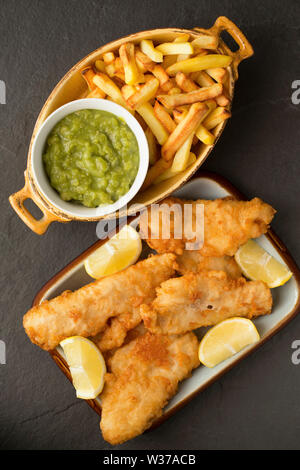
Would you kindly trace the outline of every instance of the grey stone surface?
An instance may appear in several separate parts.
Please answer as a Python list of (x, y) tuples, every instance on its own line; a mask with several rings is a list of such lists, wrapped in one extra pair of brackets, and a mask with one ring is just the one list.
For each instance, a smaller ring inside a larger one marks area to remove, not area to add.
[[(7, 201), (9, 195), (23, 186), (23, 173), (30, 136), (40, 108), (54, 86), (67, 70), (82, 57), (102, 44), (132, 32), (159, 27), (210, 27), (217, 16), (226, 15), (238, 24), (253, 44), (256, 56), (241, 65), (231, 121), (216, 148), (203, 168), (218, 172), (228, 178), (249, 197), (258, 195), (278, 209), (273, 227), (300, 263), (299, 175), (300, 171), (299, 115), (300, 107), (291, 103), (291, 83), (300, 77), (299, 51), (300, 39), (299, 31), (300, 5), (298, 1), (261, 0), (241, 1), (218, 0), (126, 1), (72, 1), (0, 0), (0, 80), (6, 81), (7, 105), (0, 105), (1, 222), (0, 237), (1, 262), (0, 339), (5, 341), (7, 348), (7, 365), (0, 365), (0, 449), (111, 449), (100, 436), (98, 416), (84, 403), (76, 399), (72, 387), (48, 355), (30, 343), (22, 329), (22, 315), (30, 307), (33, 297), (43, 284), (61, 268), (96, 240), (95, 223), (53, 224), (46, 235), (40, 237), (31, 232), (14, 213)], [(300, 318), (297, 318), (267, 344), (208, 389), (156, 430), (118, 447), (122, 449), (207, 449), (300, 448), (299, 439), (300, 420), (299, 381), (300, 368), (291, 363), (291, 341), (300, 338)]]

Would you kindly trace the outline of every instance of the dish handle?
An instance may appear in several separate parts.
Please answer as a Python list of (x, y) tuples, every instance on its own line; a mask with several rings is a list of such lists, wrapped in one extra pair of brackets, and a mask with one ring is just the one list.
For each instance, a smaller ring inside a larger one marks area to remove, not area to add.
[[(210, 34), (217, 36), (219, 38), (222, 31), (226, 30), (225, 31), (232, 37), (239, 47), (237, 51), (233, 52), (224, 42), (227, 54), (233, 58), (232, 64), (234, 73), (235, 80), (239, 79), (238, 78), (238, 66), (240, 62), (252, 56), (254, 53), (253, 49), (250, 43), (240, 29), (230, 20), (224, 16), (220, 16), (216, 21), (213, 27), (205, 31)], [(204, 33), (204, 30), (197, 28), (194, 29)]]
[[(42, 235), (47, 231), (49, 225), (54, 221), (67, 222), (68, 220), (61, 217), (57, 216), (48, 210), (38, 199), (34, 194), (31, 188), (26, 171), (25, 172), (25, 184), (23, 188), (19, 191), (13, 194), (9, 197), (9, 201), (12, 207), (25, 224), (33, 231), (37, 234)], [(42, 218), (38, 220), (34, 217), (24, 205), (24, 203), (27, 199), (31, 199), (42, 212), (43, 214)]]

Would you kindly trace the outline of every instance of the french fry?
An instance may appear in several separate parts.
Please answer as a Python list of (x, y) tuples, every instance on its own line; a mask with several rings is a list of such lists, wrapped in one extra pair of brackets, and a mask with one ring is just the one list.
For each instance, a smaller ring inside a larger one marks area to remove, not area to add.
[(200, 88), (194, 91), (187, 93), (174, 94), (170, 96), (170, 94), (166, 95), (158, 95), (157, 98), (166, 108), (171, 108), (179, 106), (186, 104), (192, 104), (197, 102), (202, 101), (208, 100), (216, 97), (222, 94), (222, 84), (214, 84), (213, 86)]
[(125, 84), (121, 89), (121, 92), (123, 97), (126, 101), (136, 92), (136, 88), (134, 86)]
[(169, 55), (171, 56), (164, 56), (163, 63), (162, 65), (165, 70), (172, 65), (177, 62), (177, 57), (173, 55)]
[(169, 91), (173, 88), (177, 88), (177, 85), (174, 78), (170, 78), (169, 80), (164, 86), (159, 88), (157, 92), (157, 95), (162, 94), (169, 93)]
[(209, 54), (202, 56), (197, 56), (180, 62), (176, 62), (176, 63), (167, 68), (166, 72), (171, 76), (175, 75), (179, 71), (186, 73), (194, 72), (204, 70), (208, 68), (222, 67), (226, 67), (230, 65), (232, 61), (232, 57), (231, 56), (216, 54)]
[(142, 52), (146, 55), (154, 62), (155, 62), (159, 63), (163, 61), (163, 54), (158, 50), (154, 47), (153, 42), (152, 40), (147, 40), (143, 39), (140, 44), (140, 48)]
[(87, 98), (97, 98), (104, 99), (106, 95), (100, 88), (96, 87), (95, 88), (95, 89), (89, 93), (88, 94), (86, 97)]
[(105, 63), (101, 60), (96, 60), (95, 63), (95, 67), (97, 71), (105, 73)]
[[(125, 83), (125, 75), (123, 71), (121, 70), (117, 71), (116, 71), (114, 75), (114, 78), (118, 78), (120, 81)], [(123, 83), (120, 85), (123, 86)]]
[[(207, 50), (203, 49), (199, 49), (197, 52), (197, 57), (200, 57), (208, 54), (210, 52)], [(178, 55), (177, 58), (177, 62), (178, 62), (189, 59), (192, 56), (188, 55)]]
[(197, 159), (196, 155), (194, 154), (196, 153), (190, 152), (190, 154), (189, 159), (187, 164), (187, 168), (191, 166), (193, 164), (194, 164)]
[[(213, 143), (215, 139), (215, 136), (205, 129), (203, 125), (201, 124), (200, 124), (195, 133), (193, 144), (193, 145), (197, 145), (198, 139), (204, 143), (208, 142), (207, 143), (207, 145), (211, 145), (210, 141), (211, 142)], [(209, 100), (205, 101), (206, 106), (207, 104), (208, 110), (206, 114), (203, 118), (203, 120), (217, 107), (215, 100), (211, 99), (213, 100)]]
[(149, 73), (145, 74), (143, 74), (145, 78), (145, 82), (149, 81), (149, 80), (153, 79), (153, 75)]
[[(200, 73), (199, 71), (195, 78), (196, 82), (202, 87), (204, 87), (211, 86), (215, 84), (214, 80), (205, 72), (207, 71), (201, 71)], [(223, 87), (223, 93), (217, 97), (215, 98), (218, 105), (221, 106), (227, 106), (230, 102), (230, 101)]]
[[(198, 57), (202, 56), (207, 55), (209, 54), (209, 50), (205, 49), (199, 49), (196, 53), (196, 54)], [(195, 51), (194, 52), (195, 54)]]
[(162, 145), (168, 140), (169, 134), (161, 123), (157, 118), (154, 112), (153, 108), (150, 103), (145, 103), (143, 104), (137, 108), (137, 112), (139, 113), (150, 128), (155, 136), (159, 144)]
[(194, 135), (194, 132), (192, 132), (181, 146), (177, 151), (174, 157), (171, 169), (175, 173), (183, 171), (187, 166)]
[(150, 59), (147, 55), (143, 53), (140, 49), (136, 48), (136, 53), (135, 51), (136, 57), (136, 61), (139, 66), (144, 69), (144, 72), (153, 70), (156, 64), (153, 60)]
[(115, 62), (114, 60), (115, 69), (118, 71), (123, 71), (124, 73), (124, 70), (122, 62), (120, 58), (121, 57), (116, 57)]
[(191, 58), (191, 54), (179, 54), (177, 57), (177, 62), (180, 62), (188, 59)]
[(173, 42), (176, 43), (188, 42), (190, 37), (191, 36), (187, 33), (184, 33), (175, 38)]
[(203, 34), (197, 38), (192, 41), (191, 42), (191, 43), (195, 50), (195, 52), (199, 49), (213, 49), (213, 50), (217, 49), (218, 45), (218, 38), (215, 36), (205, 35)]
[(160, 51), (163, 55), (169, 55), (188, 54), (193, 54), (194, 52), (193, 45), (189, 42), (181, 42), (173, 43), (175, 42), (170, 42), (168, 43), (163, 43), (157, 46), (156, 50)]
[(162, 106), (156, 101), (154, 107), (154, 112), (156, 116), (165, 128), (170, 134), (175, 130), (176, 126), (176, 125), (172, 118), (164, 107)]
[(137, 67), (141, 74), (142, 73), (146, 73), (147, 71), (146, 67), (144, 66), (142, 62), (138, 60), (137, 53), (136, 55), (136, 61)]
[(214, 80), (208, 75), (206, 71), (202, 71), (198, 72), (195, 72), (191, 74), (191, 76), (201, 87), (205, 87), (214, 85)]
[(123, 97), (121, 92), (119, 88), (106, 74), (98, 72), (93, 78), (93, 83), (98, 87), (107, 95), (111, 97), (113, 101), (131, 111)]
[(124, 70), (125, 76), (125, 80), (126, 84), (133, 85), (138, 83), (139, 77), (139, 70), (138, 70), (135, 58), (135, 49), (134, 44), (129, 42), (130, 43), (123, 44), (119, 49), (119, 53), (120, 57)]
[(158, 94), (169, 93), (169, 92), (174, 86), (173, 82), (169, 79), (168, 82), (167, 82), (158, 90)]
[(180, 111), (176, 109), (174, 109), (173, 112), (173, 116), (176, 123), (177, 124), (179, 124), (184, 118), (187, 115), (188, 111), (186, 110)]
[(141, 189), (142, 191), (146, 189), (166, 170), (170, 167), (172, 162), (171, 161), (167, 161), (162, 158), (158, 159), (155, 164), (151, 167), (149, 169), (144, 182)]
[[(169, 76), (161, 65), (155, 65), (153, 69), (152, 70), (153, 75), (159, 80), (160, 87), (161, 87), (167, 91), (172, 87), (172, 83)], [(167, 84), (167, 88), (166, 86)]]
[(107, 67), (105, 69), (107, 74), (111, 77), (113, 77), (116, 72), (115, 66), (114, 63), (111, 63), (105, 66)]
[(85, 69), (81, 70), (81, 74), (84, 79), (88, 85), (89, 91), (93, 91), (96, 87), (96, 86), (93, 82), (93, 77), (96, 75), (92, 67), (86, 67)]
[(215, 136), (204, 127), (204, 125), (200, 124), (200, 125), (196, 131), (195, 135), (200, 141), (207, 145), (211, 145), (213, 144), (215, 140)]
[[(158, 177), (153, 183), (153, 184), (157, 184), (170, 178), (180, 173), (182, 171), (179, 171), (175, 172), (171, 167), (166, 170), (160, 175)], [(190, 152), (186, 166), (184, 169), (188, 168), (189, 167), (193, 164), (194, 164), (197, 159), (196, 155), (192, 152)]]
[[(180, 112), (180, 113), (187, 112), (189, 111), (190, 107), (190, 105), (184, 105), (176, 107), (176, 110)], [(172, 112), (174, 111), (173, 109)]]
[(215, 81), (220, 83), (224, 83), (227, 73), (226, 69), (219, 67), (217, 68), (210, 68), (206, 69), (206, 71)]
[(138, 84), (145, 83), (151, 79), (152, 77), (153, 79), (152, 75), (148, 74), (144, 74), (141, 72), (139, 72), (138, 79)]
[(108, 52), (103, 54), (103, 59), (104, 63), (108, 65), (114, 62), (115, 58), (115, 56), (113, 52)]
[(173, 96), (171, 95), (176, 95), (181, 94), (181, 92), (180, 88), (176, 87), (172, 87), (168, 92), (168, 95)]
[(219, 123), (231, 117), (231, 114), (226, 108), (222, 107), (218, 107), (212, 111), (205, 119), (203, 122), (203, 126), (208, 130), (214, 129)]
[[(176, 114), (174, 115), (174, 119), (176, 123), (177, 124), (178, 124), (184, 119), (188, 112), (189, 111), (185, 111), (181, 113), (177, 111), (178, 114)], [(193, 141), (192, 145), (196, 145), (198, 141), (197, 137), (194, 135)]]
[(179, 148), (191, 134), (195, 132), (202, 120), (206, 114), (208, 108), (206, 104), (202, 103), (194, 103), (191, 107), (184, 119), (178, 124), (176, 128), (169, 137), (165, 143), (162, 148), (162, 157), (167, 161), (171, 160)]
[(192, 79), (190, 79), (187, 75), (182, 72), (178, 72), (175, 77), (176, 82), (178, 85), (183, 91), (188, 93), (189, 92), (194, 91), (199, 89), (199, 88)]
[(198, 51), (197, 56), (199, 57), (207, 55), (210, 55), (209, 52), (210, 54), (210, 51), (206, 49), (202, 49)]
[(144, 53), (137, 49), (136, 54), (136, 58), (137, 64), (141, 66), (145, 71), (149, 71), (158, 79), (160, 83), (160, 87), (162, 87), (163, 91), (167, 92), (171, 87), (172, 89), (172, 83), (170, 80), (170, 78), (163, 67), (160, 65), (156, 64), (151, 60)]
[[(172, 109), (168, 109), (164, 107), (163, 108), (166, 113), (168, 113), (173, 119), (173, 110)], [(157, 102), (156, 100), (155, 102)]]
[(154, 98), (157, 90), (159, 86), (159, 81), (156, 77), (151, 77), (144, 85), (140, 87), (140, 89), (128, 98), (127, 102), (128, 106), (132, 109), (136, 109), (137, 108), (141, 105), (149, 101), (153, 98)]
[(157, 160), (158, 156), (157, 143), (154, 135), (149, 127), (146, 128), (145, 133), (148, 142), (149, 152), (149, 161), (150, 165), (153, 165)]
[(210, 112), (216, 108), (217, 106), (215, 99), (209, 99), (211, 100), (206, 100), (205, 103), (208, 107), (209, 108), (209, 112)]
[(219, 105), (217, 106), (225, 107), (230, 103), (230, 99), (227, 96), (227, 94), (223, 88), (223, 92), (220, 96), (216, 97), (216, 103)]

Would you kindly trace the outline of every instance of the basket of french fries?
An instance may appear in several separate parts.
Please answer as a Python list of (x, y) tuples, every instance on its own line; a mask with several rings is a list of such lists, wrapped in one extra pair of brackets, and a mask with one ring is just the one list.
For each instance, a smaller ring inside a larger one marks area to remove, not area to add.
[[(192, 30), (169, 28), (140, 32), (112, 42), (91, 53), (72, 68), (53, 90), (42, 109), (35, 126), (28, 154), (28, 163), (25, 175), (25, 187), (10, 198), (12, 205), (27, 225), (38, 233), (43, 233), (51, 222), (55, 220), (64, 222), (77, 218), (65, 213), (56, 207), (39, 192), (31, 170), (31, 157), (32, 143), (39, 128), (50, 114), (66, 103), (81, 98), (97, 98), (110, 100), (124, 107), (136, 117), (142, 127), (147, 138), (149, 149), (149, 168), (142, 187), (134, 198), (126, 207), (105, 217), (109, 218), (134, 215), (139, 209), (165, 198), (188, 180), (206, 159), (221, 135), (230, 116), (235, 83), (238, 77), (238, 67), (240, 62), (254, 54), (250, 44), (238, 27), (225, 17), (219, 17), (211, 29), (196, 28)], [(40, 207), (44, 215), (37, 228), (33, 217), (23, 205), (23, 200), (30, 198)], [(227, 31), (238, 45), (238, 50), (233, 53), (220, 36), (223, 30)], [(87, 217), (86, 220), (96, 220), (102, 217)]]

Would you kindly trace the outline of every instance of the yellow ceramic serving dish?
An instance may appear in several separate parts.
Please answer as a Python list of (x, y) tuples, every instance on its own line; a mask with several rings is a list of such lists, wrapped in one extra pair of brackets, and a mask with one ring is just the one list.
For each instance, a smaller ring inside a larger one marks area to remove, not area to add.
[[(219, 17), (212, 28), (208, 29), (195, 28), (191, 30), (168, 28), (151, 30), (137, 33), (114, 41), (92, 52), (73, 67), (62, 79), (54, 89), (43, 106), (35, 125), (29, 148), (27, 166), (25, 173), (25, 185), (23, 189), (10, 196), (9, 200), (13, 208), (25, 223), (36, 233), (43, 234), (47, 229), (50, 223), (54, 221), (67, 222), (78, 217), (72, 217), (56, 207), (39, 192), (31, 168), (31, 154), (33, 142), (38, 129), (49, 115), (64, 104), (84, 96), (86, 92), (86, 83), (82, 77), (80, 70), (98, 60), (105, 52), (118, 50), (122, 44), (129, 41), (137, 43), (144, 39), (151, 39), (155, 42), (172, 42), (179, 34), (188, 33), (193, 40), (203, 34), (217, 36), (219, 40), (218, 53), (232, 56), (232, 62), (228, 69), (229, 76), (228, 91), (232, 102), (235, 83), (238, 77), (238, 66), (240, 62), (253, 54), (253, 50), (250, 44), (239, 28), (226, 17)], [(218, 125), (214, 131), (216, 138), (214, 145), (209, 146), (202, 144), (196, 162), (184, 171), (169, 179), (150, 187), (144, 191), (140, 191), (126, 208), (104, 217), (109, 218), (128, 216), (135, 214), (139, 208), (155, 203), (166, 197), (186, 182), (204, 162), (213, 148), (225, 127), (226, 120)], [(30, 212), (25, 208), (24, 203), (25, 199), (32, 199), (42, 212), (44, 217), (37, 221)], [(232, 52), (220, 37), (222, 30), (228, 31), (239, 47), (237, 51)], [(98, 220), (103, 217), (86, 217), (86, 221)]]

